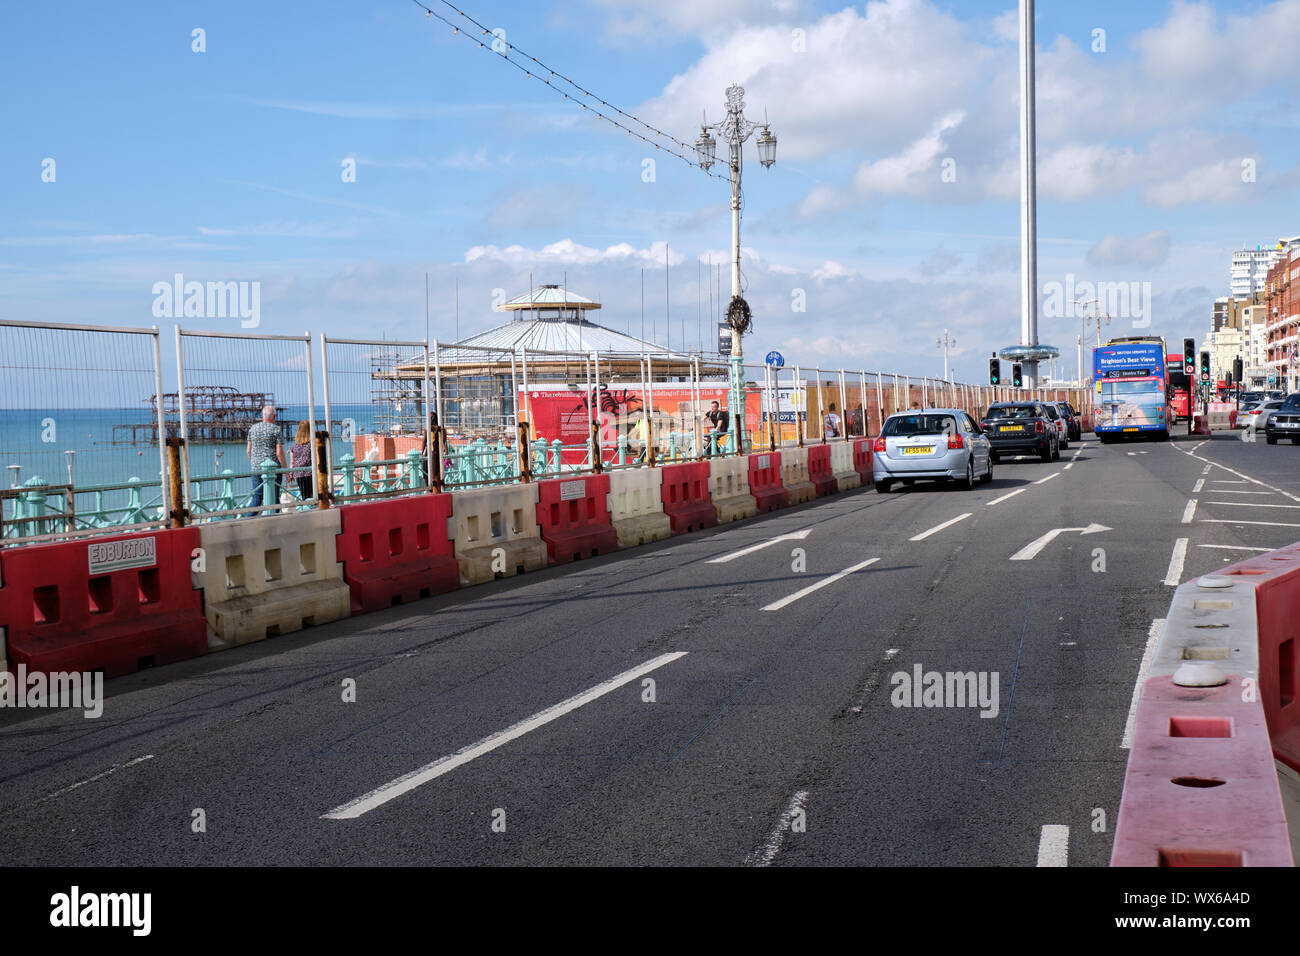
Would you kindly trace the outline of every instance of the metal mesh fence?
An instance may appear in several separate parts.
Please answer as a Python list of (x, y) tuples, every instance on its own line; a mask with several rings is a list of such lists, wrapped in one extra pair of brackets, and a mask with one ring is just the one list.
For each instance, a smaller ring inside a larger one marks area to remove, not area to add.
[(129, 329), (0, 321), (0, 464), (7, 470), (5, 486), (0, 492), (0, 545), (160, 526), (168, 509), (154, 398), (160, 383), (157, 330)]
[(185, 446), (182, 461), (186, 506), (193, 520), (263, 514), (310, 506), (315, 493), (314, 422), (321, 420), (321, 409), (313, 408), (312, 363), (309, 337), (267, 336), (250, 334), (197, 332), (177, 328), (178, 392), (164, 396), (164, 416), (179, 423)]

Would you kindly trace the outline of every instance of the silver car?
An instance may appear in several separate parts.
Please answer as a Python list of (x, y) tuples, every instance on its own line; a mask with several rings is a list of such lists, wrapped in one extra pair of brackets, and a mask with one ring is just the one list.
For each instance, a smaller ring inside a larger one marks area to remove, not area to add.
[(961, 409), (939, 409), (909, 410), (894, 414), (887, 419), (873, 445), (873, 477), (877, 492), (887, 493), (896, 480), (908, 485), (919, 479), (957, 481), (962, 488), (972, 488), (977, 475), (984, 482), (992, 481), (992, 461), (989, 441), (968, 413)]

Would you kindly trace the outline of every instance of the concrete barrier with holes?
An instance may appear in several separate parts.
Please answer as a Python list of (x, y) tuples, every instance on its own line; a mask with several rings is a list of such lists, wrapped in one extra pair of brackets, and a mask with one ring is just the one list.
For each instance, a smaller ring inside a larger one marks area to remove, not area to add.
[(626, 548), (668, 538), (671, 534), (670, 518), (663, 512), (662, 495), (662, 469), (643, 467), (629, 470), (615, 470), (609, 473), (610, 485), (608, 499), (608, 507), (620, 546)]
[(539, 496), (536, 482), (518, 485), (462, 490), (451, 493), (453, 505), (448, 534), (453, 541), (463, 584), (477, 584), (546, 567), (548, 563), (547, 547), (541, 536), (537, 516)]
[(808, 447), (803, 447), (783, 448), (781, 452), (782, 484), (788, 493), (790, 505), (814, 500), (817, 496), (817, 491), (809, 477), (808, 464)]
[(838, 491), (843, 491), (859, 487), (862, 482), (861, 475), (855, 465), (855, 450), (856, 442), (852, 440), (846, 440), (831, 444), (831, 466), (832, 476), (836, 479)]
[(720, 522), (724, 523), (755, 516), (757, 512), (756, 501), (749, 488), (749, 458), (743, 457), (715, 458), (709, 460), (710, 497)]
[(197, 528), (203, 553), (202, 570), (192, 570), (193, 586), (202, 589), (210, 650), (225, 649), (348, 617), (350, 613), (350, 591), (336, 554), (336, 537), (340, 532), (340, 514), (338, 508), (273, 516), (204, 523)]
[(1236, 564), (1218, 574), (1203, 576), (1177, 587), (1134, 717), (1129, 758), (1111, 858), (1111, 866), (1292, 866), (1297, 850), (1290, 833), (1300, 833), (1300, 787), (1295, 787), (1299, 754), (1294, 748), (1297, 733), (1294, 629), (1284, 618), (1300, 597), (1300, 546)]

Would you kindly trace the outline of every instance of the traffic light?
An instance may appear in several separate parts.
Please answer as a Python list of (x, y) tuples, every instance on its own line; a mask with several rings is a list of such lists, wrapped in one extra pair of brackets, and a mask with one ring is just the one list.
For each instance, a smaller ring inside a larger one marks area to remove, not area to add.
[(1233, 382), (1241, 383), (1243, 379), (1243, 361), (1240, 357), (1233, 360)]
[(1185, 374), (1190, 375), (1194, 374), (1195, 362), (1196, 358), (1195, 351), (1195, 340), (1192, 338), (1184, 338), (1184, 370)]
[(989, 360), (989, 384), (995, 386), (1000, 385), (1000, 360), (994, 357)]
[(1020, 363), (1013, 363), (1012, 370), (1012, 386), (1018, 389), (1023, 387), (1022, 371)]
[(1208, 351), (1202, 351), (1200, 354), (1200, 376), (1203, 381), (1208, 381), (1210, 378), (1210, 355)]

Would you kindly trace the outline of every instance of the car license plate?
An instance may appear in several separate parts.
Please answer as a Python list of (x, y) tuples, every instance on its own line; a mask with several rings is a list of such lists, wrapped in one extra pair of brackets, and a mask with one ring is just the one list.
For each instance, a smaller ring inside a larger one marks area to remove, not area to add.
[(933, 446), (910, 446), (903, 449), (904, 455), (912, 455), (929, 454), (933, 452)]
[(1140, 430), (1135, 427), (1126, 427), (1121, 430), (1127, 432), (1136, 432)]
[(1023, 430), (1023, 426), (1000, 426), (999, 429), (1000, 432), (1019, 432)]

